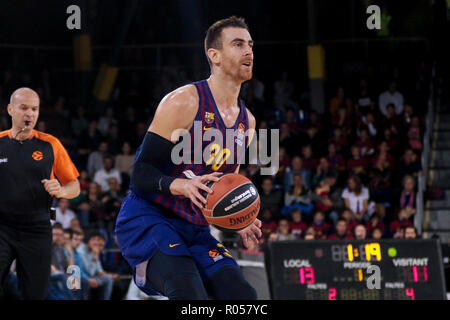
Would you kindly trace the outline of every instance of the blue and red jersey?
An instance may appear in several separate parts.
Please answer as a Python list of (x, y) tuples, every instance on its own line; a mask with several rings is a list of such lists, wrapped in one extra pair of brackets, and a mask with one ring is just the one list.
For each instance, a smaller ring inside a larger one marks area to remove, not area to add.
[[(249, 122), (246, 108), (243, 101), (239, 99), (240, 112), (233, 126), (227, 128), (220, 114), (206, 79), (194, 83), (199, 97), (199, 105), (194, 122), (189, 131), (189, 136), (181, 136), (177, 142), (190, 146), (187, 151), (183, 148), (179, 158), (190, 159), (175, 165), (171, 159), (167, 159), (167, 163), (161, 168), (162, 173), (169, 176), (179, 178), (190, 178), (194, 175), (199, 176), (215, 172), (234, 173), (239, 164), (245, 160), (245, 150), (248, 144), (248, 136)], [(196, 225), (209, 225), (199, 208), (195, 206), (189, 198), (181, 195), (169, 195), (158, 193), (143, 192), (135, 189), (131, 183), (129, 188), (139, 196), (172, 212), (184, 219)], [(135, 162), (140, 152), (141, 145), (136, 152)], [(185, 144), (188, 140), (191, 144)]]

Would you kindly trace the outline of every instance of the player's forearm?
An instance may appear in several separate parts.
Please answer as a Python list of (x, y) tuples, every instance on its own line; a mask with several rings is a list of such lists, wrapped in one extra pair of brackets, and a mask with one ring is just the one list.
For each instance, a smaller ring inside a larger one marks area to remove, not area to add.
[(76, 180), (70, 181), (70, 182), (66, 184), (61, 186), (61, 193), (60, 198), (72, 199), (73, 198), (77, 197), (80, 193), (80, 184), (77, 178)]

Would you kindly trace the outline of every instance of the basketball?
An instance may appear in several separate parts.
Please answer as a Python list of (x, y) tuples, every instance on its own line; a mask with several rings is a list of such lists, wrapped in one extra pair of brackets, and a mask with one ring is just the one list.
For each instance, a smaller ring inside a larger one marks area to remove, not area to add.
[(215, 182), (210, 182), (206, 185), (214, 191), (210, 194), (205, 193), (206, 199), (206, 204), (202, 211), (206, 220), (220, 230), (229, 232), (241, 230), (253, 223), (257, 216), (260, 208), (260, 198), (257, 189), (249, 179), (242, 175), (233, 173), (234, 174), (226, 174), (220, 177), (219, 181)]

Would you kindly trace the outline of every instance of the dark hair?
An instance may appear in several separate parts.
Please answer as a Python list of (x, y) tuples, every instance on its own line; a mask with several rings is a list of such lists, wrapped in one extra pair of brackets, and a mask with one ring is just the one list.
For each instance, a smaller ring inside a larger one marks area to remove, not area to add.
[(73, 230), (69, 228), (67, 228), (63, 230), (65, 232), (63, 233), (68, 233), (70, 235), (70, 239), (72, 239), (73, 235)]
[(94, 231), (91, 231), (88, 235), (85, 240), (87, 244), (87, 241), (88, 243), (90, 239), (94, 237), (99, 237), (106, 241), (105, 237), (101, 232), (97, 230), (92, 230)]
[(57, 222), (55, 222), (52, 227), (52, 231), (54, 229), (60, 229), (64, 231), (64, 229), (61, 223)]
[(204, 42), (205, 53), (207, 57), (209, 65), (212, 66), (212, 63), (207, 55), (208, 49), (212, 48), (217, 49), (222, 49), (221, 33), (224, 28), (232, 27), (243, 28), (247, 30), (249, 29), (244, 19), (236, 16), (233, 16), (217, 21), (208, 28)]
[(416, 236), (418, 232), (416, 227), (413, 225), (407, 225), (409, 226), (405, 226), (404, 229), (406, 232), (406, 229), (414, 229), (414, 230), (416, 234)]
[(349, 179), (353, 180), (355, 183), (355, 188), (349, 191), (356, 193), (354, 194), (359, 195), (361, 193), (362, 189), (361, 181), (358, 175), (352, 175)]
[(77, 230), (73, 230), (73, 235), (79, 235), (83, 236), (85, 234), (81, 231)]

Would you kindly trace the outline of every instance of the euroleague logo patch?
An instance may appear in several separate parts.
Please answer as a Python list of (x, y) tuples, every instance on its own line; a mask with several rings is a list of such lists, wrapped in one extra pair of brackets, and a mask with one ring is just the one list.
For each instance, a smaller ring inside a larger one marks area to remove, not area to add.
[(43, 159), (43, 153), (40, 151), (35, 151), (32, 153), (32, 157), (35, 161), (39, 161)]
[(219, 251), (217, 249), (213, 249), (209, 251), (209, 255), (211, 258), (215, 258), (220, 255)]

